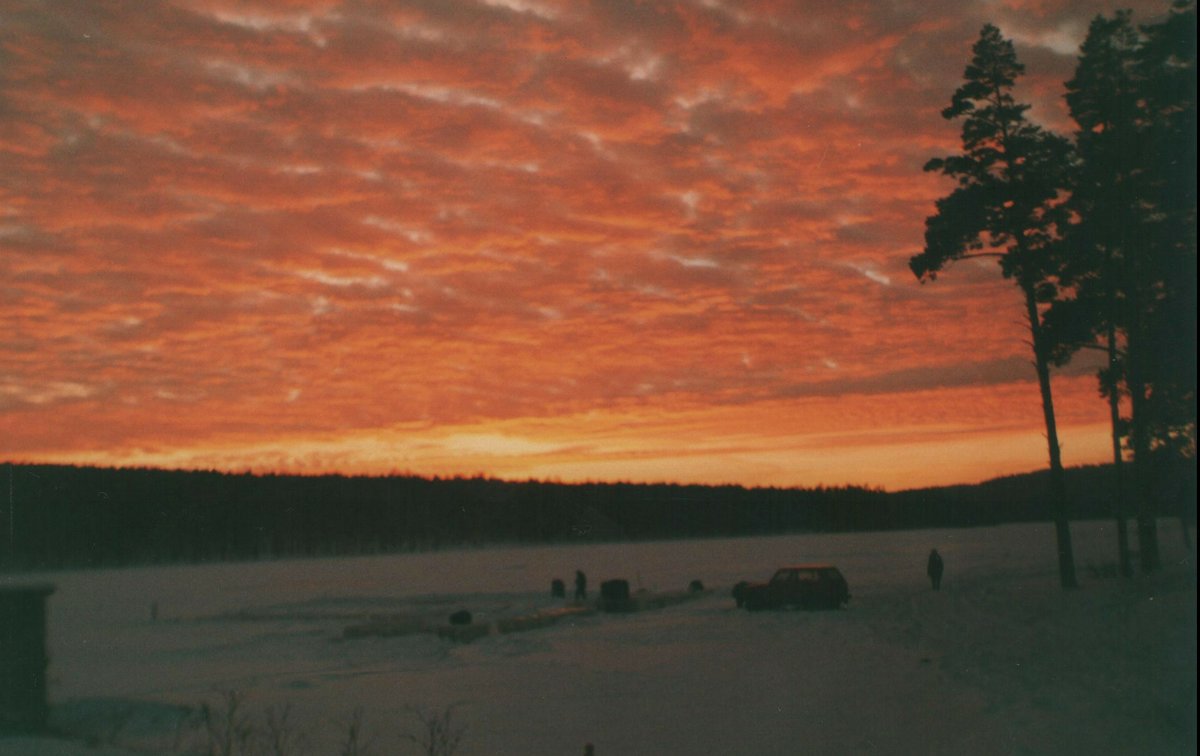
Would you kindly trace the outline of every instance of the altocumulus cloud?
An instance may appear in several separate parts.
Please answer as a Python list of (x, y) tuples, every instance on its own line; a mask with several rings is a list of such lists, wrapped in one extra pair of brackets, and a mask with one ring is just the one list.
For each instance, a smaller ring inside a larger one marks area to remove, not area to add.
[[(173, 465), (214, 458), (271, 468), (301, 457), (262, 450), (304, 446), (303, 469), (388, 469), (386, 447), (353, 439), (399, 438), (416, 428), (460, 441), (442, 445), (486, 473), (497, 424), (516, 423), (511, 450), (535, 454), (633, 452), (609, 433), (618, 414), (647, 412), (664, 438), (673, 418), (707, 411), (741, 433), (737, 412), (786, 400), (859, 393), (881, 398), (943, 387), (949, 404), (972, 405), (989, 388), (1021, 382), (1025, 347), (1013, 293), (995, 274), (953, 276), (921, 290), (904, 268), (943, 184), (919, 170), (927, 158), (955, 148), (956, 128), (939, 117), (983, 21), (999, 23), (1031, 65), (1025, 90), (1045, 124), (1067, 129), (1060, 93), (1089, 18), (1112, 9), (1106, 2), (884, 3), (460, 1), (208, 0), (60, 3), (13, 0), (0, 9), (0, 354), (0, 452), (10, 458), (138, 461), (136, 450), (156, 449)], [(576, 446), (557, 424), (548, 441), (528, 433), (566, 417), (584, 440)], [(893, 421), (887, 403), (871, 399), (868, 427)], [(1083, 379), (1063, 384), (1082, 401), (1093, 389)], [(1143, 2), (1142, 19), (1163, 9)]]

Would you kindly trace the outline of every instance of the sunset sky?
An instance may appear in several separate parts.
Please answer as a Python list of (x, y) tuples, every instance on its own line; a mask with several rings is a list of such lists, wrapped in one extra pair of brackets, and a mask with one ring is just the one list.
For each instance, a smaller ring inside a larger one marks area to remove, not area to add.
[[(940, 118), (985, 21), (1015, 40), (1028, 74), (1020, 90), (1039, 122), (1069, 132), (1062, 92), (1090, 18), (1132, 4), (1136, 21), (1151, 21), (1168, 3), (1065, 0), (798, 2), (571, 0), (91, 0), (87, 2), (0, 1), (0, 460), (310, 472), (476, 474), (521, 478), (704, 482), (755, 485), (867, 484), (895, 488), (972, 481), (1046, 466), (1046, 443), (1019, 294), (990, 261), (963, 262), (924, 286), (907, 269), (935, 200), (952, 189), (948, 179), (921, 173), (925, 160), (957, 149), (959, 125)], [(1065, 464), (1102, 463), (1108, 456), (1106, 407), (1096, 391), (1095, 362), (1079, 362), (1054, 377)]]

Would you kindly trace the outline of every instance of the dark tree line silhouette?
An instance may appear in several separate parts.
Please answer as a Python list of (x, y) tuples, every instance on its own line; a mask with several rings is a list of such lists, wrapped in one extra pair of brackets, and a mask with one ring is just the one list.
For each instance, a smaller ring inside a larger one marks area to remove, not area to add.
[[(1014, 476), (978, 485), (891, 492), (855, 486), (796, 489), (629, 483), (568, 484), (471, 478), (302, 476), (10, 464), (3, 471), (3, 486), (9, 491), (0, 510), (0, 566), (20, 570), (367, 554), (510, 543), (556, 543), (664, 539), (982, 525), (1043, 519), (1047, 510), (1045, 474)], [(1068, 469), (1067, 484), (1080, 502), (1082, 517), (1109, 517), (1112, 506), (1112, 467)], [(1163, 474), (1162, 502), (1194, 502), (1195, 468), (1185, 466)]]
[[(1167, 459), (1195, 460), (1196, 444), (1196, 26), (1194, 1), (1182, 0), (1161, 22), (1137, 27), (1126, 10), (1094, 19), (1082, 47), (1074, 79), (1066, 83), (1066, 102), (1078, 127), (1071, 142), (1026, 119), (1029, 105), (1018, 102), (1012, 91), (1025, 67), (1017, 61), (1014, 45), (992, 24), (984, 25), (961, 84), (942, 116), (962, 120), (961, 153), (929, 161), (924, 168), (954, 178), (957, 188), (937, 202), (937, 213), (926, 220), (925, 249), (910, 259), (911, 270), (923, 283), (959, 259), (996, 257), (1002, 274), (1021, 290), (1039, 386), (1049, 454), (1049, 482), (1062, 586), (1077, 586), (1068, 520), (1078, 505), (1065, 486), (1049, 371), (1085, 347), (1103, 350), (1108, 360), (1099, 375), (1101, 394), (1108, 398), (1112, 425), (1119, 562), (1124, 575), (1132, 574), (1125, 522), (1125, 490), (1134, 498), (1141, 566), (1146, 573), (1158, 569), (1156, 469)], [(1122, 470), (1127, 454), (1134, 469), (1130, 487)]]

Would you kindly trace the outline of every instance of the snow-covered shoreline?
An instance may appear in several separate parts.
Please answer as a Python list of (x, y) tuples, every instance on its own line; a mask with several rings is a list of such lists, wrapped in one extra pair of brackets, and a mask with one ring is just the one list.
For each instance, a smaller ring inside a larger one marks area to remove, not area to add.
[[(598, 754), (981, 753), (1195, 753), (1196, 593), (1194, 560), (1183, 548), (1176, 521), (1163, 521), (1160, 536), (1168, 567), (1161, 575), (1124, 580), (1091, 575), (1115, 559), (1113, 525), (1099, 522), (1073, 524), (1082, 590), (1064, 593), (1058, 586), (1052, 525), (1033, 524), (974, 529), (495, 549), (328, 560), (166, 567), (21, 576), (58, 585), (49, 603), (50, 697), (57, 721), (85, 730), (88, 711), (127, 723), (91, 736), (102, 743), (165, 750), (182, 742), (178, 733), (153, 725), (149, 712), (215, 701), (222, 691), (239, 691), (251, 715), (289, 705), (312, 753), (330, 753), (349, 718), (358, 710), (379, 754), (416, 752), (401, 736), (413, 726), (410, 707), (437, 711), (454, 703), (456, 720), (468, 726), (457, 754), (579, 754), (590, 741)], [(717, 591), (694, 601), (630, 615), (580, 615), (525, 632), (487, 636), (463, 645), (429, 635), (343, 639), (343, 630), (356, 617), (392, 613), (439, 617), (463, 607), (485, 622), (552, 607), (550, 579), (569, 579), (577, 568), (588, 573), (594, 591), (601, 580), (619, 576), (648, 591), (682, 590), (695, 578)], [(847, 577), (853, 597), (846, 611), (749, 613), (736, 610), (727, 589), (740, 579), (765, 579), (776, 565), (800, 561), (833, 561)], [(45, 739), (0, 738), (0, 755), (105, 753), (78, 743)], [(924, 555), (936, 545), (948, 564), (942, 592), (930, 591), (924, 577)]]

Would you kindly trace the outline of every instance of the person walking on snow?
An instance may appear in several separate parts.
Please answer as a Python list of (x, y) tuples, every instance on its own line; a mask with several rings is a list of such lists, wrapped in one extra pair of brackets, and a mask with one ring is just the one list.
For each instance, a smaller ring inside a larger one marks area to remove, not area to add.
[(927, 565), (927, 574), (931, 580), (933, 590), (940, 590), (940, 585), (944, 569), (944, 562), (935, 547), (929, 554)]

